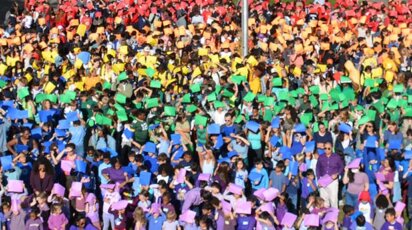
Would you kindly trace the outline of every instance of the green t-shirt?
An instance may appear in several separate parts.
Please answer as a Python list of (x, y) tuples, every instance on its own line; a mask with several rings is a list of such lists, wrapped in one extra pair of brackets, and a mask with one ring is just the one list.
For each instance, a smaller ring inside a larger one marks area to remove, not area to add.
[(139, 143), (140, 144), (145, 144), (148, 138), (148, 125), (146, 121), (144, 121), (136, 120), (136, 121), (133, 125), (133, 129), (135, 130), (134, 135), (135, 141)]
[(197, 129), (197, 137), (198, 143), (202, 144), (203, 145), (207, 144), (206, 143), (206, 129)]

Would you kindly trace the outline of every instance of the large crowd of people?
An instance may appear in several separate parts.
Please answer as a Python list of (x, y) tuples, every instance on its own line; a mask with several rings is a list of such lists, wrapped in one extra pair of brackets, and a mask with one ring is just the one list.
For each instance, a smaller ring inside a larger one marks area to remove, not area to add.
[(51, 230), (76, 229), (223, 230), (290, 230), (294, 229), (399, 230), (412, 228), (412, 87), (411, 58), (412, 32), (411, 2), (391, 1), (387, 3), (349, 0), (339, 0), (335, 3), (294, 1), (249, 1), (248, 38), (248, 55), (241, 53), (241, 1), (215, 0), (118, 1), (62, 0), (52, 6), (45, 0), (26, 0), (23, 5), (12, 4), (0, 33), (0, 150), (1, 154), (0, 215), (1, 229)]

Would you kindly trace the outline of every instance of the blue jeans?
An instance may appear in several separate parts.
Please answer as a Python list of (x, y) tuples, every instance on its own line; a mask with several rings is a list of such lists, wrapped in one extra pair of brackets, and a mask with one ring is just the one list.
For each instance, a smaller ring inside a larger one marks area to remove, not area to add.
[(348, 192), (346, 192), (345, 199), (345, 204), (354, 207), (357, 205), (358, 201), (358, 195), (356, 194), (352, 194)]
[(115, 225), (114, 222), (114, 215), (112, 214), (103, 212), (103, 230), (107, 230), (109, 229), (109, 225), (110, 225), (112, 230), (114, 230)]

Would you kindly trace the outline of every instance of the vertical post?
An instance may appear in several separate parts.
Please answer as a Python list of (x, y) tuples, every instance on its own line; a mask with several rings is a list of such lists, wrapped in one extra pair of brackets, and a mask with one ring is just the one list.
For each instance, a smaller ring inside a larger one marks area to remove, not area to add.
[(241, 36), (242, 44), (242, 56), (244, 57), (248, 55), (248, 0), (241, 0), (242, 2), (242, 38)]

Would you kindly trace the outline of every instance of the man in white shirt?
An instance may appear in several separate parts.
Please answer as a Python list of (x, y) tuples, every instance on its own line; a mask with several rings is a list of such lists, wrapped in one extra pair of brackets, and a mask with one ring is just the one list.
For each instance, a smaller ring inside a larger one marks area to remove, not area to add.
[(33, 18), (30, 13), (26, 11), (23, 15), (24, 17), (22, 21), (22, 23), (24, 27), (24, 29), (30, 29), (33, 21)]

